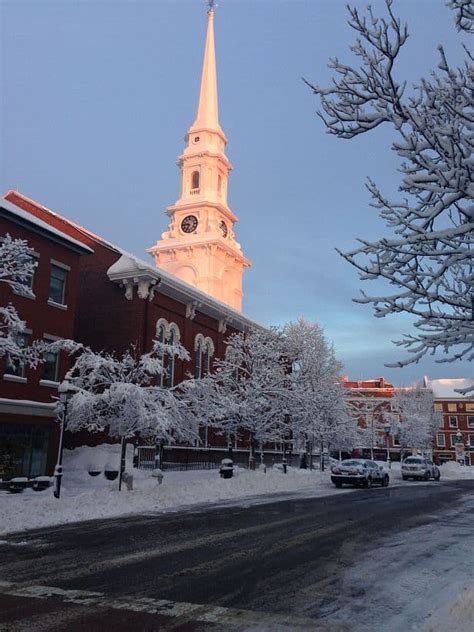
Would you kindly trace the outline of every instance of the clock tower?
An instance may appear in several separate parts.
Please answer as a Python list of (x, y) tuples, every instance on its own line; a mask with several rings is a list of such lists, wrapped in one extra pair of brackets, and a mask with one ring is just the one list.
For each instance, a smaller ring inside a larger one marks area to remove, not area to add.
[(225, 154), (227, 139), (219, 123), (216, 63), (214, 37), (214, 3), (210, 3), (199, 99), (196, 118), (185, 137), (187, 145), (178, 162), (181, 172), (181, 190), (179, 199), (166, 211), (170, 219), (168, 228), (155, 245), (147, 250), (154, 258), (157, 266), (239, 311), (242, 307), (242, 280), (244, 269), (250, 266), (234, 236), (234, 225), (238, 220), (229, 207), (227, 201), (229, 174), (233, 167)]

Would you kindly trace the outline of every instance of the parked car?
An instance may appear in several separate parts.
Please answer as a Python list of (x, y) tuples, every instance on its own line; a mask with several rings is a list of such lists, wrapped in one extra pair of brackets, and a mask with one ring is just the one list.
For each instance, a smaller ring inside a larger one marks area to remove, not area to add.
[(429, 481), (431, 478), (438, 481), (440, 480), (440, 470), (432, 461), (425, 457), (419, 456), (413, 456), (405, 459), (403, 462), (401, 467), (402, 479), (406, 480), (410, 478)]
[(366, 459), (347, 459), (331, 466), (331, 480), (338, 489), (344, 484), (347, 484), (356, 486), (369, 488), (374, 484), (378, 484), (385, 487), (389, 485), (389, 476), (383, 467), (373, 461)]

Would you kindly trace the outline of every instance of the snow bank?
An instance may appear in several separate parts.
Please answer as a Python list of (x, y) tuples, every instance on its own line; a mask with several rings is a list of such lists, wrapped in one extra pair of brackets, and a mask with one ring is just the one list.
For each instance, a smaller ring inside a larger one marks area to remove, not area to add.
[(474, 466), (460, 466), (457, 462), (453, 461), (449, 461), (440, 466), (441, 478), (448, 479), (474, 479)]
[(221, 479), (217, 470), (210, 470), (187, 472), (165, 472), (162, 486), (158, 484), (149, 471), (133, 470), (134, 490), (118, 492), (118, 481), (108, 482), (102, 474), (92, 478), (87, 471), (90, 467), (105, 466), (111, 459), (118, 464), (118, 446), (100, 446), (100, 448), (85, 448), (65, 452), (64, 465), (64, 476), (60, 499), (55, 499), (51, 488), (43, 492), (27, 490), (17, 496), (7, 493), (0, 494), (0, 534), (92, 519), (113, 517), (136, 513), (168, 511), (196, 504), (209, 504), (261, 495), (301, 491), (316, 496), (338, 493), (331, 484), (329, 473), (289, 468), (286, 475), (276, 468), (268, 468), (266, 473), (259, 470), (252, 472), (237, 468), (233, 479)]

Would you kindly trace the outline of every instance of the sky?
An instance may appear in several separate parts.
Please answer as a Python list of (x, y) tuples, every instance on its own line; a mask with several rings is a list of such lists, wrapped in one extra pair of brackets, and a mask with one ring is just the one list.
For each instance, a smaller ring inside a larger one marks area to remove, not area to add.
[[(388, 232), (370, 203), (365, 181), (369, 175), (386, 194), (396, 194), (399, 180), (397, 155), (390, 151), (393, 134), (387, 127), (348, 142), (328, 135), (315, 113), (319, 104), (301, 78), (326, 86), (332, 75), (326, 64), (331, 56), (350, 61), (354, 34), (348, 26), (345, 0), (220, 0), (215, 19), (219, 91), (220, 122), (229, 140), (226, 152), (234, 166), (229, 185), (229, 204), (240, 220), (236, 227), (237, 239), (253, 264), (244, 277), (244, 313), (262, 324), (283, 324), (302, 315), (321, 324), (352, 380), (383, 376), (395, 384), (406, 385), (426, 374), (431, 378), (471, 376), (472, 368), (466, 363), (436, 364), (431, 357), (403, 369), (388, 369), (383, 364), (404, 358), (404, 352), (392, 344), (412, 328), (406, 315), (375, 319), (370, 307), (351, 302), (361, 289), (374, 291), (334, 249), (352, 250), (358, 237), (377, 239)], [(206, 25), (205, 0), (0, 0), (2, 52), (1, 78), (2, 92), (0, 190), (15, 189), (139, 256), (159, 239), (167, 224), (165, 209), (178, 198), (179, 176), (176, 160), (184, 147), (184, 136), (195, 117)], [(444, 0), (394, 0), (396, 13), (409, 24), (410, 35), (395, 72), (397, 78), (412, 83), (429, 73), (438, 63), (437, 44), (442, 42), (451, 61), (461, 59), (460, 40)], [(378, 12), (384, 12), (382, 0), (371, 3)], [(351, 3), (363, 10), (367, 1)]]

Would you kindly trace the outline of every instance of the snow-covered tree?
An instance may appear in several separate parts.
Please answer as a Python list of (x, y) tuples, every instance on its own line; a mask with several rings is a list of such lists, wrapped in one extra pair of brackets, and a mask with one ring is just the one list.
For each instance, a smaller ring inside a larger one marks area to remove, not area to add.
[(419, 385), (410, 388), (397, 389), (393, 398), (393, 411), (396, 416), (392, 427), (398, 436), (402, 453), (409, 449), (418, 450), (422, 452), (432, 449), (434, 439), (439, 428), (442, 415), (434, 411), (434, 396), (432, 391)]
[[(391, 125), (397, 137), (391, 148), (400, 158), (401, 183), (399, 188), (404, 197), (395, 201), (388, 199), (370, 178), (367, 185), (373, 205), (393, 234), (374, 241), (359, 239), (361, 245), (350, 252), (340, 254), (357, 269), (362, 280), (384, 279), (392, 287), (389, 293), (372, 296), (363, 293), (355, 302), (372, 304), (376, 318), (402, 312), (415, 316), (415, 330), (396, 343), (408, 350), (408, 356), (394, 366), (417, 362), (427, 353), (443, 352), (445, 356), (437, 361), (474, 360), (474, 247), (473, 106), (474, 70), (472, 54), (465, 48), (465, 63), (457, 68), (450, 64), (441, 45), (439, 51), (440, 58), (438, 69), (410, 90), (404, 80), (397, 77), (397, 58), (408, 37), (408, 30), (393, 13), (391, 0), (386, 0), (387, 17), (377, 17), (369, 6), (367, 14), (360, 14), (357, 9), (349, 7), (349, 24), (358, 36), (351, 49), (360, 62), (359, 66), (334, 59), (329, 64), (336, 74), (329, 88), (308, 84), (319, 97), (322, 107), (321, 117), (329, 133), (341, 139), (351, 139), (383, 125)], [(455, 11), (457, 27), (465, 34), (473, 30), (473, 5), (471, 0), (453, 0), (447, 4)]]
[(180, 343), (168, 344), (154, 341), (152, 351), (137, 357), (134, 349), (126, 352), (120, 357), (104, 352), (96, 353), (86, 347), (80, 355), (66, 377), (77, 391), (71, 398), (69, 403), (67, 424), (69, 431), (87, 430), (91, 432), (105, 431), (112, 437), (127, 440), (138, 435), (168, 442), (179, 440), (193, 441), (197, 436), (185, 404), (177, 397), (176, 388), (166, 388), (159, 385), (159, 377), (166, 373), (163, 357), (175, 357), (185, 360), (189, 359), (188, 353)]
[(278, 331), (254, 329), (245, 334), (241, 333), (233, 334), (227, 338), (225, 357), (214, 362), (214, 371), (200, 380), (189, 380), (182, 385), (183, 398), (201, 423), (213, 428), (227, 437), (234, 437), (245, 433), (249, 438), (249, 464), (252, 469), (255, 463), (255, 449), (258, 444), (287, 438), (288, 430), (287, 418), (288, 410), (288, 375), (282, 336)]
[(371, 459), (374, 459), (374, 447), (386, 447), (386, 431), (387, 425), (390, 425), (390, 432), (394, 435), (394, 429), (392, 429), (392, 400), (380, 398), (366, 394), (359, 394), (357, 391), (349, 394), (349, 400), (352, 416), (357, 426), (357, 435), (356, 446), (365, 448), (369, 447), (371, 452)]
[[(26, 323), (20, 317), (13, 304), (0, 305), (0, 358), (6, 356), (7, 362), (13, 365), (25, 365), (35, 368), (43, 359), (45, 345), (40, 341), (34, 341), (31, 345), (27, 344), (25, 333)], [(0, 284), (8, 286), (15, 292), (24, 296), (33, 296), (30, 286), (30, 281), (33, 276), (36, 265), (32, 250), (24, 239), (13, 239), (8, 233), (0, 239)]]
[(302, 438), (319, 447), (337, 450), (351, 448), (355, 440), (355, 425), (350, 413), (345, 391), (340, 380), (342, 365), (336, 358), (333, 347), (326, 339), (323, 331), (317, 323), (310, 323), (301, 317), (297, 322), (287, 324), (283, 331), (286, 353), (291, 365), (291, 372), (289, 376), (291, 392), (291, 423), (294, 437)]

